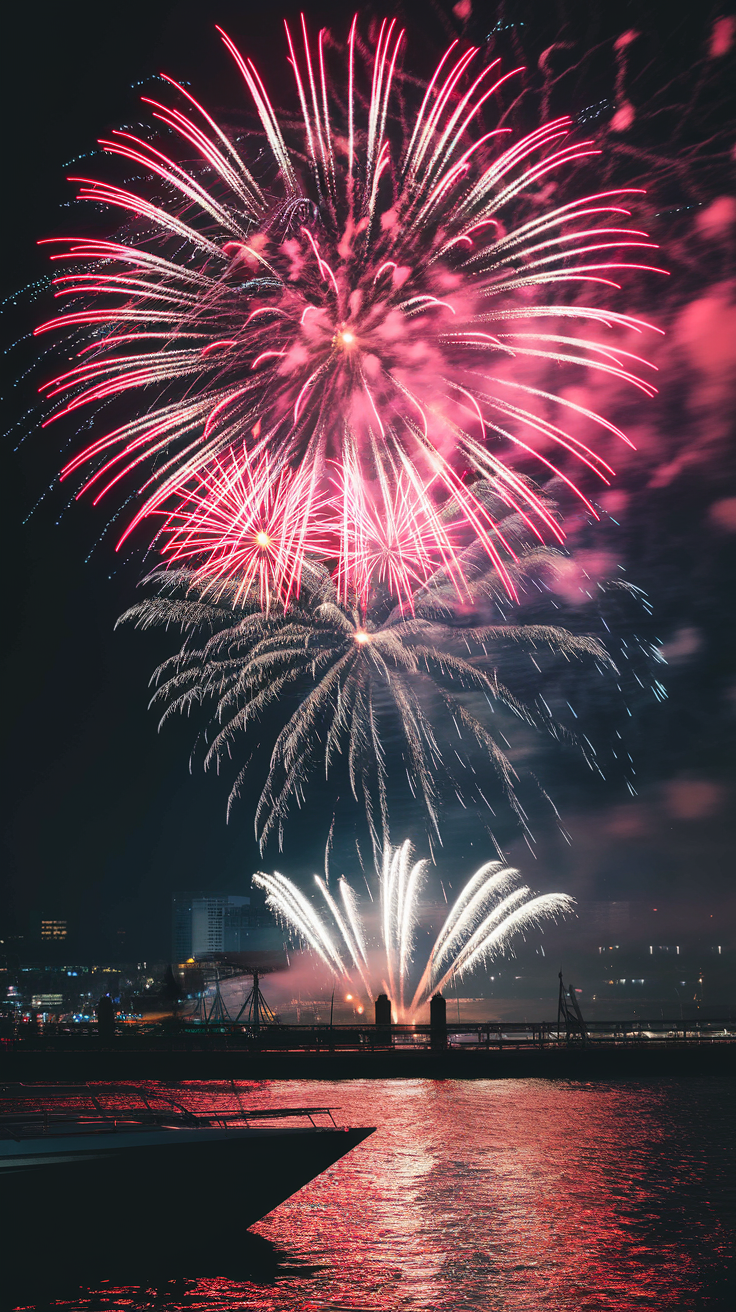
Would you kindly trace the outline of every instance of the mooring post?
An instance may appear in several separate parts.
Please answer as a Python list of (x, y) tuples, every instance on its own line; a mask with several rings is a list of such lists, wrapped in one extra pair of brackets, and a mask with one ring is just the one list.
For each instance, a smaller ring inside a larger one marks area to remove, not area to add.
[(392, 1040), (391, 1032), (392, 1014), (392, 1006), (391, 1001), (385, 993), (380, 993), (375, 1000), (375, 1017), (376, 1035), (375, 1042), (376, 1046), (391, 1046)]
[(447, 1049), (447, 1028), (446, 1001), (439, 991), (430, 998), (430, 1049), (441, 1050)]
[(114, 1007), (111, 999), (107, 993), (99, 999), (96, 1009), (97, 1017), (97, 1033), (99, 1042), (104, 1045), (109, 1045), (113, 1043), (115, 1036), (115, 1016)]

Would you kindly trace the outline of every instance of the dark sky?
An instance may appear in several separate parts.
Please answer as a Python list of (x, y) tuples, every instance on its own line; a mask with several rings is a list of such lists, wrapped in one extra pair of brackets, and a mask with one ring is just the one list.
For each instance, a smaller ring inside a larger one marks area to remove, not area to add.
[[(668, 702), (642, 697), (625, 731), (637, 771), (638, 796), (632, 798), (619, 778), (605, 785), (569, 757), (540, 748), (534, 769), (560, 809), (574, 842), (569, 848), (540, 816), (536, 866), (510, 829), (503, 842), (538, 886), (593, 898), (654, 898), (717, 912), (733, 925), (733, 729), (736, 722), (732, 551), (736, 533), (733, 415), (736, 323), (733, 263), (736, 207), (725, 92), (734, 70), (729, 26), (713, 29), (725, 7), (637, 3), (540, 5), (533, 0), (503, 7), (410, 5), (385, 9), (407, 15), (419, 67), (452, 31), (480, 43), (490, 34), (500, 54), (529, 66), (530, 95), (574, 116), (605, 103), (594, 124), (610, 151), (608, 177), (651, 185), (650, 217), (673, 277), (648, 307), (669, 334), (658, 351), (662, 398), (625, 416), (641, 450), (622, 463), (617, 500), (607, 503), (620, 528), (608, 523), (595, 540), (572, 539), (594, 561), (618, 562), (651, 599), (655, 615), (630, 621), (639, 635), (666, 644)], [(187, 769), (192, 726), (177, 723), (159, 737), (146, 707), (148, 673), (171, 649), (165, 636), (112, 631), (115, 618), (133, 601), (141, 561), (119, 562), (108, 539), (97, 546), (102, 520), (86, 503), (71, 507), (53, 484), (62, 446), (73, 434), (40, 433), (32, 408), (45, 366), (30, 371), (34, 353), (23, 343), (5, 356), (4, 417), (15, 427), (4, 440), (5, 680), (5, 928), (25, 933), (31, 911), (69, 916), (87, 951), (109, 952), (123, 929), (128, 957), (165, 952), (169, 894), (174, 888), (207, 887), (241, 891), (259, 860), (247, 806), (225, 827), (226, 783)], [(240, 93), (212, 27), (217, 21), (268, 70), (275, 85), (286, 76), (280, 20), (296, 7), (156, 0), (101, 7), (84, 0), (70, 6), (29, 3), (15, 8), (5, 46), (3, 294), (7, 295), (45, 275), (47, 266), (35, 240), (86, 221), (67, 206), (72, 196), (64, 165), (94, 149), (95, 136), (135, 114), (133, 85), (162, 70), (190, 81), (206, 103), (220, 110)], [(487, 855), (481, 837), (459, 816), (450, 816), (441, 870), (449, 881)], [(319, 860), (328, 812), (318, 807), (281, 859), (284, 871), (297, 875)], [(48, 301), (20, 297), (3, 316), (3, 343), (11, 344), (48, 313)], [(590, 733), (609, 733), (612, 722), (590, 695)], [(638, 31), (624, 73), (613, 42), (628, 30)], [(344, 25), (344, 6), (310, 8), (312, 19)], [(626, 131), (605, 127), (624, 101), (635, 115)]]

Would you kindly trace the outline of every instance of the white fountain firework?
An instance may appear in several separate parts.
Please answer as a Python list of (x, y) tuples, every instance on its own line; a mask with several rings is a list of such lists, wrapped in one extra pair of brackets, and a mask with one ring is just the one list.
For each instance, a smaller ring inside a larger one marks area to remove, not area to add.
[(324, 878), (315, 876), (329, 919), (284, 874), (258, 872), (252, 877), (255, 885), (265, 890), (267, 903), (277, 917), (303, 940), (334, 976), (357, 988), (353, 973), (357, 976), (369, 1000), (383, 987), (396, 1003), (400, 1020), (411, 1020), (434, 992), (441, 990), (454, 975), (461, 977), (505, 952), (516, 934), (573, 909), (573, 898), (559, 893), (537, 895), (523, 882), (519, 871), (496, 860), (485, 863), (470, 878), (451, 907), (432, 948), (411, 1002), (407, 1003), (419, 906), (419, 895), (431, 862), (415, 859), (412, 844), (407, 840), (397, 847), (386, 846), (378, 875), (380, 887), (380, 953), (370, 956), (356, 892), (342, 875), (338, 881), (339, 898), (334, 896)]

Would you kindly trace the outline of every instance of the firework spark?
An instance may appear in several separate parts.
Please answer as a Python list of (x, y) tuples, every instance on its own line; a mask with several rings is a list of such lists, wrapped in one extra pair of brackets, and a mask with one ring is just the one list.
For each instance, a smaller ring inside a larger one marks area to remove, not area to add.
[[(401, 1021), (412, 1020), (434, 991), (440, 991), (454, 975), (462, 977), (508, 951), (515, 936), (572, 910), (573, 900), (565, 894), (536, 895), (520, 881), (520, 872), (497, 861), (486, 862), (465, 884), (439, 932), (411, 1001), (407, 1002), (414, 945), (414, 933), (419, 907), (419, 894), (430, 864), (427, 860), (413, 861), (413, 847), (407, 839), (399, 847), (384, 850), (379, 873), (381, 900), (379, 951), (367, 954), (357, 895), (344, 878), (339, 879), (343, 901), (352, 907), (350, 929), (322, 877), (314, 877), (333, 923), (334, 929), (297, 887), (279, 872), (254, 874), (253, 882), (267, 893), (267, 903), (280, 920), (301, 938), (336, 978), (349, 981), (353, 988), (362, 987), (369, 1000), (383, 987), (388, 987)], [(360, 986), (351, 978), (351, 969), (359, 976)]]
[[(653, 267), (640, 256), (653, 248), (644, 233), (628, 225), (627, 192), (612, 190), (544, 206), (539, 184), (595, 152), (590, 141), (570, 138), (571, 120), (560, 117), (521, 137), (485, 121), (502, 85), (521, 71), (479, 66), (479, 50), (452, 42), (420, 98), (401, 70), (404, 33), (393, 20), (382, 24), (374, 49), (363, 48), (354, 19), (342, 68), (332, 77), (324, 30), (311, 42), (302, 18), (301, 53), (287, 27), (289, 55), (301, 109), (301, 122), (281, 121), (255, 65), (221, 32), (255, 106), (260, 131), (247, 133), (242, 151), (184, 87), (167, 78), (178, 101), (170, 105), (143, 98), (168, 138), (164, 143), (117, 131), (101, 147), (144, 174), (139, 190), (79, 177), (79, 198), (124, 214), (127, 226), (121, 239), (59, 238), (54, 259), (72, 267), (55, 279), (56, 294), (69, 308), (38, 327), (36, 333), (63, 332), (82, 359), (43, 386), (56, 405), (46, 423), (124, 398), (142, 398), (134, 416), (103, 432), (67, 463), (64, 478), (92, 465), (85, 486), (98, 501), (121, 484), (141, 498), (120, 542), (145, 518), (173, 511), (239, 462), (244, 482), (261, 476), (266, 452), (273, 481), (306, 468), (310, 485), (324, 495), (339, 468), (343, 523), (350, 524), (361, 496), (378, 526), (379, 554), (368, 530), (342, 546), (337, 576), (361, 589), (378, 560), (401, 597), (454, 553), (452, 543), (438, 528), (438, 506), (451, 495), (513, 597), (501, 529), (464, 474), (481, 474), (540, 537), (561, 538), (559, 522), (508, 460), (515, 453), (563, 479), (594, 510), (557, 461), (573, 458), (606, 482), (614, 471), (591, 446), (562, 427), (564, 415), (627, 440), (611, 422), (529, 381), (527, 365), (594, 368), (651, 396), (647, 362), (617, 345), (622, 330), (639, 335), (648, 325), (631, 315), (560, 300), (571, 289), (617, 286), (620, 273)], [(292, 504), (293, 549), (277, 567), (270, 588), (289, 597), (297, 588), (317, 503), (306, 496)], [(391, 545), (403, 523), (419, 533), (420, 546), (410, 571), (393, 570)], [(595, 339), (606, 328), (617, 336), (605, 346)]]

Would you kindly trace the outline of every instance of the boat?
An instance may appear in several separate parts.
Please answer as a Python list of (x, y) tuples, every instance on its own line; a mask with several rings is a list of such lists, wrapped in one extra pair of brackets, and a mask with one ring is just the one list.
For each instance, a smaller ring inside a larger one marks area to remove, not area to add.
[(79, 1111), (80, 1090), (5, 1086), (0, 1093), (0, 1226), (5, 1260), (37, 1243), (45, 1262), (59, 1260), (82, 1248), (100, 1258), (110, 1251), (173, 1262), (192, 1259), (197, 1234), (207, 1233), (218, 1246), (237, 1247), (245, 1231), (372, 1134), (376, 1127), (339, 1127), (331, 1107), (283, 1107), (251, 1110), (241, 1103), (197, 1112), (174, 1098), (143, 1089), (83, 1090), (89, 1106)]

